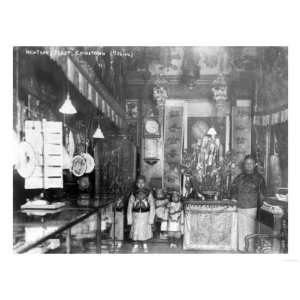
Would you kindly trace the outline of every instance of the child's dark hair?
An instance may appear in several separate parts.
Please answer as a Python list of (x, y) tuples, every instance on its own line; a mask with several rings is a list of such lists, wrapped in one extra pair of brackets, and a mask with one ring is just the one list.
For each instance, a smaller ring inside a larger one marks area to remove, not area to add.
[(241, 162), (240, 165), (241, 169), (244, 170), (245, 166), (245, 164), (246, 160), (250, 159), (254, 162), (255, 166), (254, 168), (254, 172), (258, 172), (257, 167), (257, 161), (256, 157), (252, 154), (247, 154)]
[(139, 175), (138, 177), (137, 175), (136, 181), (137, 181), (141, 180), (146, 181), (146, 177), (143, 175)]
[(249, 154), (245, 156), (243, 160), (243, 162), (244, 164), (246, 160), (250, 159), (254, 161), (254, 163), (258, 162), (256, 161), (256, 157), (254, 155), (250, 154)]
[(164, 192), (163, 188), (153, 188), (152, 192), (154, 197), (157, 198), (158, 196), (158, 192), (161, 191), (165, 198), (166, 194), (165, 196), (165, 190)]
[(175, 191), (173, 191), (169, 193), (171, 202), (173, 199), (173, 195), (176, 194), (179, 200), (180, 203), (182, 200), (182, 198), (179, 192)]

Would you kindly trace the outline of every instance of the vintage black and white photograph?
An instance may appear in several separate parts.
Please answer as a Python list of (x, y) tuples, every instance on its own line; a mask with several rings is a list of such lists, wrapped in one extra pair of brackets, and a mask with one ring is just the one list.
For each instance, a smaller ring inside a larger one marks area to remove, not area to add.
[(18, 254), (28, 253), (41, 254), (166, 254), (289, 254), (288, 227), (288, 68), (289, 48), (284, 45), (256, 46), (103, 46), (13, 46), (13, 108), (14, 153), (13, 174), (13, 253)]

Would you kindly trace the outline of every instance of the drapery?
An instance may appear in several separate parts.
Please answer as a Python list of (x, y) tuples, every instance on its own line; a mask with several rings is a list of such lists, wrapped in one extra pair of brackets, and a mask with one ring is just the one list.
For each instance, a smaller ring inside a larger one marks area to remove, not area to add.
[(237, 246), (237, 215), (236, 208), (216, 207), (207, 208), (195, 207), (193, 208), (186, 208), (184, 218), (185, 216), (184, 227), (184, 243), (183, 245), (185, 250), (236, 250)]
[(281, 110), (276, 112), (275, 112), (263, 114), (255, 114), (253, 118), (253, 124), (259, 126), (266, 126), (278, 124), (286, 122), (288, 119), (288, 108), (286, 107)]
[(275, 125), (272, 127), (276, 140), (275, 150), (279, 157), (279, 162), (281, 173), (282, 181), (281, 183), (283, 187), (287, 187), (288, 185), (288, 122), (283, 122), (285, 123), (280, 123)]

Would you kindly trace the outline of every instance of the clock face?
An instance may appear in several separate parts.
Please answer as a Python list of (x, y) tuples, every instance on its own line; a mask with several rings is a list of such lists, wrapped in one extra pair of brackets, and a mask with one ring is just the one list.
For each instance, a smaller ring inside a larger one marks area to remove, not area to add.
[(145, 126), (146, 131), (150, 134), (158, 134), (159, 132), (159, 123), (155, 120), (147, 120)]

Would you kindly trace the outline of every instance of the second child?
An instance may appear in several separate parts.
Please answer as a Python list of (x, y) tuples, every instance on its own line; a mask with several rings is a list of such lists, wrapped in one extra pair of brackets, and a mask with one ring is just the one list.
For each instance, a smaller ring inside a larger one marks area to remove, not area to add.
[(183, 222), (183, 206), (180, 200), (180, 196), (178, 192), (174, 191), (171, 197), (171, 201), (168, 205), (168, 227), (167, 225), (168, 232), (168, 236), (170, 248), (177, 248), (180, 244), (182, 232)]
[(155, 202), (156, 212), (155, 214), (156, 218), (157, 231), (160, 237), (162, 232), (166, 232), (167, 230), (168, 210), (167, 206), (169, 202), (169, 199), (166, 197), (164, 192), (162, 188), (158, 188), (156, 192), (156, 197)]

